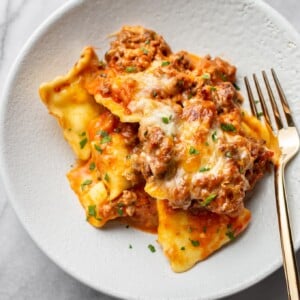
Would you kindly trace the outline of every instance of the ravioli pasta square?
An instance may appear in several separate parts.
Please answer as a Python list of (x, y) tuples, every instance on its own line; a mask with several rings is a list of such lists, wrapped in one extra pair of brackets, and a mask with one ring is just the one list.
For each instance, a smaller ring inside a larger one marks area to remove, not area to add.
[(40, 86), (40, 97), (50, 113), (57, 119), (66, 140), (73, 150), (77, 160), (76, 166), (66, 174), (71, 187), (78, 197), (85, 211), (86, 219), (91, 225), (100, 228), (113, 220), (119, 220), (138, 229), (158, 234), (158, 241), (174, 272), (183, 272), (209, 256), (224, 245), (235, 240), (247, 228), (252, 214), (245, 207), (245, 196), (268, 170), (270, 164), (276, 165), (280, 152), (277, 140), (268, 126), (242, 109), (243, 98), (236, 85), (236, 67), (219, 57), (213, 58), (208, 55), (201, 57), (184, 50), (174, 53), (161, 35), (141, 26), (124, 26), (115, 35), (105, 56), (100, 61), (93, 47), (86, 47), (74, 67), (66, 74)]

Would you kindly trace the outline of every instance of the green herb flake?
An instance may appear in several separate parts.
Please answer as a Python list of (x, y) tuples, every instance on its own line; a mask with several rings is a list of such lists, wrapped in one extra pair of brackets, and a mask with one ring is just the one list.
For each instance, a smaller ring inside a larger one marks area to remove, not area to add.
[(100, 153), (104, 152), (103, 151), (99, 145), (95, 144), (94, 146), (95, 150), (99, 152)]
[(99, 63), (99, 67), (105, 67), (106, 65), (104, 61), (100, 60)]
[(194, 155), (196, 155), (200, 153), (197, 149), (191, 146), (189, 150), (189, 154)]
[(96, 217), (96, 205), (89, 205), (88, 208), (88, 216), (91, 216)]
[(255, 104), (259, 104), (260, 101), (258, 100), (254, 100)]
[(156, 251), (155, 247), (151, 244), (150, 245), (149, 243), (148, 248), (152, 253), (156, 252)]
[(88, 179), (84, 181), (81, 183), (81, 190), (85, 190), (83, 189), (88, 185), (92, 184), (92, 180)]
[(123, 208), (119, 206), (118, 208), (117, 206), (117, 212), (119, 216), (123, 216)]
[(200, 242), (198, 240), (194, 240), (190, 239), (191, 244), (195, 247), (196, 247), (200, 246)]
[(89, 139), (85, 138), (83, 139), (79, 142), (80, 148), (81, 149), (83, 149), (87, 143), (89, 141), (87, 140)]
[(131, 244), (129, 244), (129, 249), (132, 249), (133, 248)]
[(232, 158), (232, 154), (231, 151), (226, 151), (225, 153), (225, 157), (228, 158)]
[(154, 98), (158, 96), (156, 95), (158, 95), (156, 90), (153, 90), (152, 93), (152, 95)]
[(205, 146), (209, 146), (209, 143), (207, 142), (205, 142)]
[(188, 226), (187, 231), (190, 233), (194, 230), (191, 226)]
[(204, 207), (210, 204), (217, 196), (217, 195), (218, 194), (214, 193), (210, 195), (202, 202), (202, 206), (204, 206)]
[(202, 231), (203, 229), (203, 233), (206, 233), (207, 231), (207, 227), (205, 226), (204, 225)]
[(210, 86), (210, 90), (212, 91), (216, 91), (218, 89), (214, 86)]
[(185, 250), (185, 247), (183, 246), (179, 249), (183, 251)]
[(168, 117), (162, 117), (162, 122), (165, 124), (169, 124), (170, 121)]
[(214, 131), (212, 135), (213, 136), (211, 136), (213, 141), (216, 142), (218, 138), (217, 137), (217, 131)]
[(257, 114), (257, 118), (260, 119), (261, 119), (262, 115), (263, 117), (263, 112), (258, 112)]
[(211, 76), (209, 73), (204, 73), (203, 75), (202, 73), (202, 78), (208, 80), (212, 77)]
[(199, 172), (206, 172), (210, 170), (210, 168), (208, 167), (201, 167), (199, 170)]
[(89, 170), (92, 171), (94, 170), (96, 166), (95, 163), (96, 162), (91, 162), (89, 166)]
[(161, 64), (162, 68), (163, 66), (167, 66), (171, 64), (170, 63), (169, 61), (163, 61)]
[(226, 234), (226, 235), (230, 240), (234, 240), (235, 238), (234, 231), (231, 224), (228, 224), (227, 226), (227, 230), (225, 234)]
[(108, 136), (110, 134), (105, 130), (99, 130), (99, 132), (98, 130), (96, 134), (101, 136), (102, 137)]
[(224, 81), (228, 81), (227, 75), (223, 73), (220, 74), (222, 81), (226, 82)]
[(145, 41), (145, 45), (151, 44), (150, 43), (150, 39), (148, 39)]
[(110, 181), (110, 178), (107, 172), (106, 174), (105, 172), (104, 179), (105, 180), (108, 182)]
[(101, 141), (99, 142), (102, 144), (108, 143), (111, 142), (111, 138), (109, 135), (107, 136), (102, 137)]
[(229, 123), (222, 123), (221, 125), (221, 129), (224, 131), (231, 132), (235, 132), (236, 130), (235, 126), (233, 124)]
[(137, 71), (136, 67), (134, 66), (130, 66), (126, 67), (125, 71), (128, 73), (132, 73)]
[(86, 136), (86, 132), (82, 132), (82, 133), (78, 135), (81, 136), (81, 137)]
[(147, 49), (143, 47), (142, 46), (141, 51), (144, 53), (142, 54), (148, 55), (149, 52), (148, 49)]
[(238, 92), (240, 89), (240, 87), (235, 83), (233, 83), (233, 85)]

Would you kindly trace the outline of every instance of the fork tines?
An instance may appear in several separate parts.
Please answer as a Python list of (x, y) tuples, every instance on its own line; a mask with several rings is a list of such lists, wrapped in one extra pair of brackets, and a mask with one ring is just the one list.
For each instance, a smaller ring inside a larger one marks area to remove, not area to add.
[[(274, 126), (272, 126), (270, 117), (264, 96), (261, 87), (255, 74), (253, 74), (253, 78), (255, 85), (259, 101), (255, 100), (247, 77), (244, 77), (244, 79), (248, 95), (251, 110), (252, 114), (260, 118), (260, 113), (264, 116), (266, 123), (274, 130)], [(296, 126), (292, 118), (290, 108), (288, 104), (287, 100), (274, 69), (271, 69), (272, 76), (280, 99), (282, 107), (288, 126), (292, 127)], [(267, 75), (265, 71), (262, 71), (262, 74), (264, 81), (268, 94), (272, 108), (273, 113), (277, 129), (278, 130), (284, 127), (283, 123), (276, 101), (269, 81)], [(256, 104), (258, 102), (261, 104), (262, 113), (258, 112)]]

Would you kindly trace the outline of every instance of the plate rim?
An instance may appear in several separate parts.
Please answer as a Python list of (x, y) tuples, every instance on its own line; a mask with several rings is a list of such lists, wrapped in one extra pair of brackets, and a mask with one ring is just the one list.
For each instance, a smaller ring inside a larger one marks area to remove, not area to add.
[[(9, 70), (8, 76), (5, 82), (1, 97), (0, 108), (0, 139), (2, 145), (5, 141), (4, 122), (6, 109), (13, 82), (17, 76), (19, 67), (24, 58), (36, 41), (40, 39), (48, 28), (72, 9), (86, 2), (86, 0), (69, 0), (60, 6), (49, 15), (33, 32), (23, 46)], [(5, 175), (8, 168), (3, 151), (0, 151), (0, 180), (2, 180), (5, 196), (12, 206), (22, 226), (26, 231), (30, 238), (46, 256), (62, 270), (80, 282), (95, 290), (110, 296), (121, 298), (125, 297), (129, 299), (142, 299), (137, 296), (127, 295), (124, 293), (120, 293), (116, 290), (113, 291), (103, 286), (96, 285), (90, 282), (75, 272), (66, 265), (51, 255), (48, 251), (46, 246), (44, 247), (31, 231), (24, 215), (22, 215), (22, 211), (18, 209), (18, 204), (13, 195), (13, 184)], [(242, 2), (255, 5), (265, 13), (275, 23), (280, 27), (293, 36), (296, 42), (300, 45), (300, 33), (290, 24), (288, 20), (275, 9), (265, 2), (260, 0), (235, 0), (231, 3), (240, 3)], [(246, 281), (235, 287), (230, 287), (214, 294), (215, 299), (217, 299), (236, 294), (254, 285), (268, 277), (282, 266), (282, 261), (281, 256), (261, 272), (260, 276), (256, 276)], [(296, 251), (300, 249), (300, 239), (294, 242)], [(189, 299), (199, 299), (197, 296)], [(144, 299), (153, 299), (146, 296)]]

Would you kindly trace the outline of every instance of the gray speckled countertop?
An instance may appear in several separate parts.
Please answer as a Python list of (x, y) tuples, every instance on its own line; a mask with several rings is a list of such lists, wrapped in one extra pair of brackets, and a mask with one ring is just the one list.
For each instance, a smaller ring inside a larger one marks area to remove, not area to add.
[[(42, 299), (67, 299), (78, 300), (85, 299), (89, 300), (96, 299), (114, 299), (90, 288), (79, 282), (65, 273), (42, 253), (40, 249), (36, 246), (22, 227), (5, 195), (2, 185), (0, 180), (0, 300), (13, 299)], [(14, 59), (25, 42), (36, 28), (57, 8), (65, 2), (65, 0), (0, 0), (0, 92), (2, 90), (5, 79)], [(284, 275), (282, 268), (261, 282), (237, 294), (226, 298), (234, 300), (246, 300), (287, 299)], [(287, 18), (290, 23), (300, 32), (300, 0), (267, 0), (267, 2)], [(298, 251), (297, 256), (300, 265), (300, 251)]]

